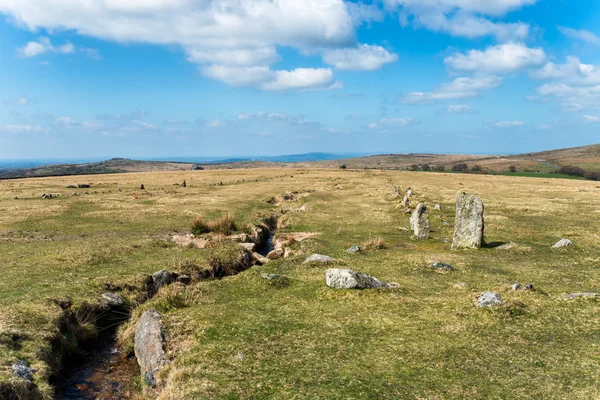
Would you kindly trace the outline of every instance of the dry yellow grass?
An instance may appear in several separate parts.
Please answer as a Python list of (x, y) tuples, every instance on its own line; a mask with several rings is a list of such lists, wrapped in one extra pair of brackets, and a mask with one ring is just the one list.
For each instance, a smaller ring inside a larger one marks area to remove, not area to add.
[[(46, 345), (60, 310), (46, 299), (69, 296), (76, 302), (97, 299), (106, 283), (131, 282), (157, 270), (190, 263), (205, 264), (207, 251), (174, 246), (166, 241), (173, 232), (188, 233), (194, 216), (201, 215), (209, 221), (231, 212), (240, 226), (284, 209), (267, 203), (268, 198), (292, 191), (308, 194), (300, 200), (308, 211), (298, 212), (287, 206), (282, 232), (320, 232), (318, 236), (293, 244), (294, 256), (217, 282), (203, 282), (186, 289), (172, 288), (154, 301), (163, 309), (172, 338), (169, 351), (175, 358), (161, 376), (165, 385), (159, 396), (164, 399), (230, 398), (359, 398), (599, 398), (596, 343), (597, 301), (561, 301), (564, 292), (600, 291), (597, 263), (600, 258), (600, 189), (597, 182), (496, 176), (327, 169), (254, 169), (140, 173), (0, 181), (0, 333), (17, 332), (25, 335), (18, 349), (0, 341), (0, 383), (10, 376), (10, 363), (25, 357), (38, 369), (34, 380), (48, 393), (46, 364), (39, 356), (39, 349)], [(486, 240), (511, 241), (521, 246), (510, 250), (450, 251), (455, 193), (458, 189), (481, 195), (486, 207)], [(305, 257), (316, 252), (332, 255), (343, 265), (400, 285), (398, 289), (357, 292), (333, 291), (323, 286), (324, 267), (301, 265)], [(431, 211), (432, 240), (416, 241), (398, 227), (408, 227), (408, 218), (390, 193), (389, 182), (414, 188), (415, 201), (441, 204), (442, 211)], [(483, 290), (497, 290), (508, 304), (496, 310), (474, 310), (470, 298)], [(387, 244), (383, 250), (350, 256), (344, 249), (379, 236)], [(264, 272), (284, 274), (290, 278), (290, 287), (277, 288), (267, 285), (259, 276)], [(425, 266), (434, 260), (452, 263), (456, 271), (437, 275)], [(550, 250), (550, 246), (563, 236), (575, 241), (575, 247), (565, 251)], [(511, 292), (509, 284), (534, 282), (538, 292)], [(74, 182), (92, 182), (91, 189), (65, 189)], [(42, 193), (59, 194), (57, 199), (41, 199)], [(175, 185), (186, 179), (187, 189)], [(527, 306), (521, 316), (520, 302)]]

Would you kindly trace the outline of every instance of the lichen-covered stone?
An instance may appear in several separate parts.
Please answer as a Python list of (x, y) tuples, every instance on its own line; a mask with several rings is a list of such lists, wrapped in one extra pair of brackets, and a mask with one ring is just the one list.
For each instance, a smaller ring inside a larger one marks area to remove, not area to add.
[(569, 247), (573, 246), (573, 242), (571, 240), (564, 238), (563, 238), (560, 240), (551, 247), (554, 248), (560, 248)]
[(142, 377), (148, 382), (148, 372), (152, 378), (150, 381), (154, 380), (154, 374), (162, 368), (167, 362), (164, 346), (166, 342), (165, 330), (161, 320), (161, 315), (156, 309), (152, 308), (143, 313), (135, 328), (134, 345), (134, 349), (136, 358), (140, 367)]
[(503, 304), (502, 300), (499, 294), (494, 292), (483, 292), (478, 298), (476, 304), (477, 307), (489, 307), (498, 306)]
[(310, 256), (304, 261), (304, 264), (315, 262), (316, 263), (325, 263), (334, 261), (335, 260), (331, 257), (324, 255), (318, 254), (314, 254)]
[(414, 235), (418, 239), (428, 239), (430, 232), (430, 226), (429, 217), (427, 213), (427, 208), (424, 203), (419, 203), (410, 218), (410, 225)]
[(387, 283), (383, 282), (378, 279), (356, 271), (348, 269), (341, 269), (335, 268), (326, 270), (326, 283), (328, 287), (339, 289), (361, 289), (384, 288), (390, 287)]
[(484, 207), (483, 203), (479, 197), (462, 192), (458, 192), (456, 196), (456, 206), (455, 229), (452, 245), (452, 249), (469, 248), (480, 249), (484, 244)]

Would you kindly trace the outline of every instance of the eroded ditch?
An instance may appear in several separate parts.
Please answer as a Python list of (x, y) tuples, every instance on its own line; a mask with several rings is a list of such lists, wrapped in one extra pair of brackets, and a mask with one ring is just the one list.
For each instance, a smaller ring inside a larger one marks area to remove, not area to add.
[[(56, 390), (55, 398), (61, 400), (130, 399), (136, 391), (132, 386), (132, 377), (140, 374), (135, 355), (123, 353), (116, 343), (116, 333), (119, 327), (131, 318), (132, 307), (118, 296), (93, 306), (85, 303), (76, 310), (72, 310), (70, 304), (62, 305), (64, 312), (59, 326), (60, 334), (55, 338), (52, 346), (55, 353), (60, 354), (58, 373), (50, 380)], [(193, 280), (219, 279), (229, 275), (236, 274), (253, 266), (250, 256), (247, 265), (240, 265), (234, 270), (215, 267), (194, 277), (161, 271), (159, 272), (170, 274), (168, 278), (159, 278), (160, 284), (156, 282), (156, 273), (144, 281), (136, 290), (140, 293), (137, 300), (137, 305), (149, 300), (157, 293), (159, 287), (176, 282), (189, 283)], [(256, 226), (250, 239), (256, 246), (256, 252), (264, 257), (275, 248), (274, 240), (277, 227), (278, 217), (273, 216), (263, 220), (262, 226)], [(83, 326), (92, 321), (98, 334), (86, 337)], [(74, 336), (76, 344), (68, 342)]]

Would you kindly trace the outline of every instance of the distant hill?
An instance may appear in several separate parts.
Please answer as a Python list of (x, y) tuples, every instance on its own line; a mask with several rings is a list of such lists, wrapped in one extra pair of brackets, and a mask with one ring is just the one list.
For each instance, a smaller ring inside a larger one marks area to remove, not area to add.
[[(571, 165), (580, 167), (588, 171), (600, 171), (600, 144), (516, 155), (494, 155), (436, 154), (419, 153), (403, 154), (386, 154), (360, 157), (330, 153), (311, 153), (270, 157), (247, 158), (235, 158), (209, 162), (201, 158), (182, 158), (178, 161), (142, 161), (120, 158), (116, 158), (105, 161), (76, 164), (61, 164), (5, 170), (0, 169), (0, 179), (32, 177), (140, 172), (190, 170), (197, 165), (204, 169), (269, 168), (270, 167), (337, 168), (342, 165), (354, 169), (394, 169), (403, 170), (412, 169), (416, 166), (429, 165), (432, 169), (443, 167), (447, 170), (460, 163), (465, 163), (470, 168), (478, 164), (484, 172), (505, 172), (513, 165), (519, 172), (536, 173), (554, 173), (562, 166)], [(196, 163), (190, 161), (201, 161)]]

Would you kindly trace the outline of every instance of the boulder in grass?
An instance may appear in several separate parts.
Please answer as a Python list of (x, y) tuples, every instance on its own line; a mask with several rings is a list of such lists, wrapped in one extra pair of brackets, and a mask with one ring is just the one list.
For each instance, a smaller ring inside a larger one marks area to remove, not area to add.
[(335, 268), (326, 270), (326, 283), (328, 287), (339, 289), (363, 289), (386, 288), (390, 287), (388, 283), (383, 282), (378, 279), (353, 270)]
[(452, 271), (454, 268), (449, 264), (437, 262), (429, 264), (429, 268), (433, 269), (437, 272), (443, 273)]
[(156, 309), (152, 308), (143, 313), (135, 328), (134, 345), (135, 355), (141, 370), (141, 374), (147, 384), (153, 387), (157, 385), (154, 375), (157, 372), (167, 363), (167, 359), (164, 347), (166, 342), (166, 336), (161, 315)]
[(491, 307), (498, 306), (503, 304), (502, 300), (499, 294), (494, 292), (483, 292), (478, 298), (476, 304), (477, 307)]
[(563, 238), (560, 240), (551, 247), (554, 248), (560, 248), (571, 247), (573, 246), (573, 242), (571, 240), (564, 238)]
[(599, 293), (589, 292), (584, 292), (582, 293), (575, 293), (569, 294), (564, 296), (564, 299), (571, 300), (579, 298), (583, 298), (594, 299), (600, 298), (600, 294)]
[(22, 360), (18, 360), (15, 364), (12, 365), (13, 372), (14, 376), (15, 376), (29, 382), (33, 381), (33, 374), (35, 371), (29, 365), (26, 361)]

